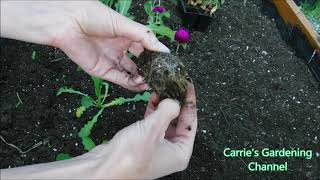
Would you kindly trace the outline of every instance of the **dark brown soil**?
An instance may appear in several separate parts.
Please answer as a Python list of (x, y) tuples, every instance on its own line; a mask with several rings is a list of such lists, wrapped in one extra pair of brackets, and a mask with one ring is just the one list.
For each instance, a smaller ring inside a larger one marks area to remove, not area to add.
[[(263, 0), (248, 0), (246, 4), (237, 0), (228, 0), (222, 9), (217, 12), (215, 20), (206, 33), (191, 32), (191, 42), (186, 50), (180, 50), (180, 58), (186, 66), (196, 88), (199, 124), (193, 155), (187, 170), (169, 176), (162, 179), (313, 179), (320, 179), (320, 159), (314, 153), (320, 153), (320, 91), (316, 82), (302, 59), (298, 58), (295, 53), (282, 39), (274, 21), (263, 14)], [(70, 86), (87, 93), (94, 94), (90, 78), (82, 72), (76, 72), (76, 66), (60, 51), (53, 48), (5, 39), (1, 39), (0, 103), (1, 135), (9, 142), (15, 144), (24, 150), (29, 148), (34, 144), (45, 139), (49, 139), (49, 144), (36, 148), (23, 156), (16, 150), (0, 142), (1, 148), (0, 156), (1, 168), (16, 167), (31, 164), (54, 161), (57, 154), (63, 152), (76, 156), (85, 152), (76, 134), (89, 117), (95, 114), (95, 110), (89, 111), (80, 119), (75, 119), (74, 110), (80, 105), (80, 97), (76, 95), (64, 95), (56, 98), (55, 94), (60, 86)], [(96, 144), (111, 138), (116, 132), (143, 117), (146, 104), (140, 102), (107, 109), (94, 128), (92, 136)], [(314, 157), (310, 160), (299, 158), (225, 158), (222, 150), (227, 147), (236, 149), (289, 148), (312, 149)], [(265, 162), (288, 162), (288, 171), (279, 173), (263, 172), (250, 172), (247, 168), (247, 164), (252, 161)], [(133, 93), (113, 85), (110, 99), (119, 96), (131, 97)], [(133, 8), (137, 20), (144, 22), (145, 17), (138, 18), (143, 11), (143, 2), (138, 0)], [(176, 15), (172, 17), (171, 26), (175, 28), (179, 26), (179, 20)], [(17, 92), (24, 103), (17, 108), (15, 106), (18, 101)], [(34, 49), (37, 53), (37, 61), (32, 61), (31, 55)], [(50, 62), (60, 57), (60, 61)]]

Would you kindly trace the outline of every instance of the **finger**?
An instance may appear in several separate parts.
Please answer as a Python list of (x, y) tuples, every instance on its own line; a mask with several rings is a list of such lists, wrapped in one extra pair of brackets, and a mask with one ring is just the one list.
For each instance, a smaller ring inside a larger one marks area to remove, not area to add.
[(140, 55), (144, 50), (143, 46), (140, 44), (142, 43), (132, 42), (131, 47), (130, 45), (129, 50), (134, 56), (139, 57)]
[(121, 66), (128, 72), (132, 75), (136, 75), (138, 73), (137, 70), (137, 65), (130, 59), (128, 57), (126, 53), (125, 52), (123, 56), (120, 60), (119, 65)]
[(102, 78), (111, 82), (119, 85), (130, 90), (135, 91), (139, 91), (146, 90), (147, 88), (147, 84), (143, 83), (143, 80), (136, 80), (141, 78), (138, 75), (137, 79), (133, 79), (131, 75), (124, 71), (122, 71), (122, 72), (115, 69), (110, 69), (108, 72), (101, 76)]
[(146, 110), (145, 115), (144, 113), (144, 118), (145, 118), (155, 111), (157, 106), (158, 106), (160, 99), (158, 95), (154, 92), (153, 92), (150, 97), (149, 100)]
[(188, 137), (184, 139), (190, 142), (193, 143), (196, 132), (197, 124), (197, 120), (196, 101), (196, 97), (194, 87), (190, 82), (188, 86), (187, 94), (183, 107), (182, 107), (178, 121), (176, 132), (176, 136), (179, 137)]
[(161, 138), (163, 138), (168, 127), (171, 121), (178, 117), (180, 110), (180, 106), (178, 102), (171, 99), (166, 99), (162, 101), (161, 101), (158, 106), (156, 110), (144, 119), (144, 122), (147, 128), (148, 128), (147, 132), (151, 138), (155, 140)]
[(141, 42), (143, 47), (153, 51), (157, 51), (166, 53), (170, 53), (170, 50), (163, 44), (159, 41), (151, 30), (145, 26), (139, 23), (135, 22), (128, 18), (117, 13), (114, 18), (117, 18), (114, 21), (114, 32), (115, 32), (117, 36), (123, 36), (128, 38), (135, 42)]
[(174, 119), (174, 120), (170, 122), (168, 129), (167, 129), (165, 134), (165, 138), (172, 142), (172, 138), (176, 137), (177, 135), (176, 131), (178, 122), (178, 118)]

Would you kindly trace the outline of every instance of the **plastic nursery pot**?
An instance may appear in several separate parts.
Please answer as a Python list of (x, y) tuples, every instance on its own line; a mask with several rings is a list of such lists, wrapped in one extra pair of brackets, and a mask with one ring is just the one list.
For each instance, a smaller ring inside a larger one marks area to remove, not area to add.
[(206, 30), (212, 21), (212, 16), (204, 14), (199, 11), (199, 8), (196, 8), (188, 5), (186, 1), (187, 0), (179, 0), (179, 4), (178, 6), (182, 14), (182, 21), (185, 27), (196, 29), (194, 30), (198, 31), (202, 31), (202, 32)]

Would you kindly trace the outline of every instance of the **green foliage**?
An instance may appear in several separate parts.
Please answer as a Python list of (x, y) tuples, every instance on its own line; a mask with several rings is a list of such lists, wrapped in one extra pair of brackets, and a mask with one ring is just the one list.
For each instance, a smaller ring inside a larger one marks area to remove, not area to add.
[(79, 91), (73, 90), (75, 89), (65, 87), (61, 87), (58, 91), (56, 95), (57, 96), (61, 95), (63, 93), (69, 93), (81, 95), (83, 96), (87, 96), (87, 94), (85, 94)]
[(133, 20), (134, 18), (133, 16), (129, 14), (129, 10), (131, 6), (132, 2), (132, 0), (101, 0), (99, 1), (108, 6), (109, 6), (109, 7), (114, 9), (121, 14), (128, 17), (129, 18)]
[(159, 36), (163, 36), (167, 37), (172, 41), (174, 41), (174, 38), (175, 32), (168, 27), (164, 25), (160, 26), (153, 24), (151, 24), (147, 26), (153, 31), (153, 32)]
[(84, 108), (88, 108), (92, 106), (94, 106), (94, 100), (89, 96), (83, 96), (81, 100), (81, 104)]
[(89, 151), (95, 147), (96, 147), (96, 145), (90, 137), (85, 137), (81, 138), (82, 140), (82, 144), (84, 145), (84, 149), (88, 151)]
[(150, 96), (150, 93), (148, 92), (144, 92), (142, 95), (138, 94), (132, 98), (126, 98), (120, 97), (115, 99), (109, 103), (104, 105), (102, 109), (89, 121), (85, 125), (80, 131), (78, 134), (81, 139), (85, 149), (89, 151), (93, 148), (95, 147), (95, 143), (93, 141), (90, 137), (90, 136), (92, 129), (97, 122), (99, 117), (102, 113), (106, 107), (117, 106), (123, 105), (124, 103), (131, 102), (144, 101), (148, 101)]
[(59, 153), (56, 157), (56, 161), (65, 160), (73, 158), (71, 157), (73, 156), (68, 155), (70, 154), (63, 153)]
[(92, 119), (93, 120), (88, 121), (86, 125), (82, 128), (78, 134), (81, 139), (85, 149), (89, 151), (93, 148), (95, 147), (95, 143), (92, 141), (90, 137), (91, 131), (94, 125), (98, 120), (99, 116), (100, 116), (104, 109), (103, 107)]
[(302, 4), (301, 6), (302, 10), (306, 16), (312, 17), (313, 18), (319, 21), (320, 21), (320, 2), (319, 0), (314, 2), (315, 3), (311, 3), (310, 0), (305, 0)]
[[(105, 99), (108, 95), (109, 84), (105, 82), (104, 82), (100, 79), (92, 76), (92, 79), (94, 83), (96, 98), (97, 96), (96, 105), (98, 107), (102, 107), (102, 103), (103, 104)], [(102, 96), (102, 91), (103, 87), (105, 90), (103, 94)]]
[[(83, 93), (70, 88), (63, 87), (58, 90), (57, 95), (58, 96), (62, 94), (63, 93), (69, 93), (78, 94), (83, 96), (81, 100), (81, 105), (76, 111), (76, 117), (81, 117), (82, 115), (86, 110), (86, 109), (94, 106), (100, 109), (96, 115), (89, 121), (81, 129), (78, 134), (81, 139), (85, 149), (89, 151), (96, 146), (94, 142), (90, 137), (91, 131), (100, 116), (106, 107), (117, 106), (122, 105), (127, 102), (148, 101), (151, 93), (145, 91), (142, 95), (138, 94), (136, 95), (132, 98), (128, 98), (120, 97), (115, 99), (109, 103), (105, 104), (104, 103), (105, 100), (108, 95), (109, 87), (109, 83), (105, 82), (98, 78), (92, 77), (94, 88), (95, 86), (95, 94), (97, 98), (96, 100), (86, 94)], [(104, 92), (101, 91), (104, 89)]]
[(174, 5), (178, 5), (178, 4), (177, 0), (171, 0)]
[(116, 11), (125, 16), (129, 16), (129, 13), (128, 12), (131, 6), (132, 0), (118, 0), (116, 4), (115, 5)]
[(131, 98), (126, 98), (120, 97), (115, 99), (109, 103), (105, 105), (105, 107), (118, 106), (123, 105), (125, 103), (132, 102), (143, 101), (147, 102), (149, 100), (150, 94), (149, 92), (144, 92), (142, 95), (138, 94), (135, 97)]
[(99, 1), (106, 5), (110, 7), (112, 7), (114, 2), (114, 0), (101, 0)]
[(153, 5), (151, 1), (148, 1), (144, 3), (144, 9), (146, 13), (148, 16), (148, 22), (147, 20), (148, 25), (147, 26), (159, 37), (166, 37), (170, 39), (172, 41), (174, 40), (174, 36), (175, 32), (168, 27), (164, 25), (164, 18), (170, 18), (170, 12), (168, 11), (161, 13), (157, 13), (152, 11)]
[(76, 109), (76, 117), (79, 118), (80, 118), (85, 111), (87, 109), (83, 106), (80, 106), (80, 107)]
[(33, 51), (31, 57), (34, 62), (36, 59), (36, 51)]
[(152, 16), (152, 12), (153, 14), (152, 9), (152, 2), (150, 1), (148, 1), (144, 3), (144, 9), (146, 13), (148, 16)]
[(223, 3), (224, 5), (225, 0), (191, 0), (187, 2), (190, 3), (188, 4), (195, 6), (197, 6), (204, 10), (206, 14), (212, 15), (216, 10), (220, 8)]

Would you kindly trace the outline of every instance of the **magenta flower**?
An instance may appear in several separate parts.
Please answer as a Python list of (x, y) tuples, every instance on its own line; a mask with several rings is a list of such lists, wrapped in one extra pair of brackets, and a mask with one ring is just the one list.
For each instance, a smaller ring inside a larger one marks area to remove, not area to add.
[(175, 36), (175, 40), (180, 43), (188, 43), (190, 39), (190, 37), (189, 33), (186, 29), (182, 28), (180, 28), (176, 31)]
[(161, 13), (165, 12), (165, 8), (161, 6), (156, 6), (151, 10), (156, 13)]

